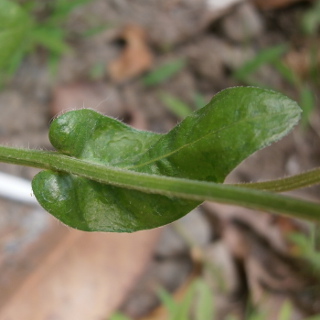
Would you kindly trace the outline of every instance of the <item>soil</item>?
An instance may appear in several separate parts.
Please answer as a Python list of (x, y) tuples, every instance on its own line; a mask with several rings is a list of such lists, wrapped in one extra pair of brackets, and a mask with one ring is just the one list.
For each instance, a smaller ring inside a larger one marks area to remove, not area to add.
[[(265, 49), (285, 43), (289, 49), (279, 58), (297, 73), (305, 85), (312, 89), (316, 101), (309, 123), (305, 128), (299, 126), (285, 139), (255, 154), (245, 161), (227, 178), (227, 182), (242, 182), (264, 180), (294, 174), (320, 165), (320, 144), (319, 78), (314, 81), (308, 76), (304, 53), (319, 39), (319, 34), (307, 37), (301, 30), (301, 19), (312, 3), (295, 1), (278, 8), (263, 10), (250, 1), (241, 1), (218, 14), (208, 6), (209, 1), (193, 1), (189, 0), (163, 1), (94, 0), (84, 6), (79, 6), (64, 23), (72, 50), (61, 57), (55, 75), (51, 73), (48, 63), (50, 54), (41, 47), (26, 57), (14, 77), (0, 93), (0, 144), (52, 150), (47, 134), (51, 119), (66, 110), (86, 107), (91, 108), (140, 128), (157, 132), (167, 132), (180, 120), (163, 102), (161, 95), (165, 93), (175, 96), (193, 109), (197, 108), (197, 96), (205, 104), (212, 96), (224, 88), (248, 84), (234, 78), (234, 72), (246, 62)], [(320, 314), (320, 299), (319, 288), (313, 291), (315, 278), (306, 272), (287, 237), (291, 231), (309, 232), (310, 226), (303, 222), (216, 204), (205, 204), (177, 223), (164, 227), (160, 239), (153, 252), (151, 261), (146, 266), (144, 275), (138, 278), (119, 308), (122, 312), (135, 319), (148, 315), (160, 303), (154, 288), (159, 285), (172, 292), (179, 290), (195, 270), (206, 279), (210, 278), (204, 260), (223, 270), (221, 276), (227, 289), (221, 294), (214, 279), (208, 280), (216, 293), (217, 320), (222, 319), (232, 313), (244, 318), (247, 303), (250, 299), (266, 312), (268, 319), (275, 319), (283, 301), (290, 299), (293, 303), (293, 319), (302, 319), (309, 315)], [(19, 261), (15, 257), (44, 234), (52, 223), (48, 215), (39, 208), (0, 198), (1, 221), (0, 226), (0, 268), (9, 261)], [(270, 64), (265, 64), (251, 75), (250, 83), (261, 84), (286, 94), (294, 99), (299, 100), (299, 88), (291, 84)], [(149, 86), (144, 83), (145, 76), (162, 66), (181, 60), (185, 62), (184, 66), (164, 82)], [(30, 168), (1, 164), (0, 170), (30, 180), (38, 170)], [(316, 200), (320, 188), (310, 188), (293, 193), (298, 196)], [(200, 272), (196, 267), (199, 263), (184, 234), (191, 238), (191, 243), (201, 251)], [(84, 36), (86, 31), (101, 26), (108, 26), (92, 36)]]

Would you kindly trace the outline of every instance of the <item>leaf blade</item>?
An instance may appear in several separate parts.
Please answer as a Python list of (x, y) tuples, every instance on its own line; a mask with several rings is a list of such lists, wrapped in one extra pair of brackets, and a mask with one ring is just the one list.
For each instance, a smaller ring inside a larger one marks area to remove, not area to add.
[[(177, 176), (185, 178), (218, 182), (222, 182), (228, 173), (252, 153), (265, 147), (285, 136), (296, 124), (299, 120), (301, 111), (296, 103), (279, 93), (261, 88), (237, 87), (222, 91), (215, 96), (208, 105), (186, 118), (166, 135), (161, 137), (152, 148), (147, 151), (138, 161), (135, 165), (127, 168), (135, 171), (172, 176)], [(174, 171), (166, 170), (168, 160), (177, 164)], [(233, 102), (238, 104), (235, 110)]]
[[(265, 201), (257, 195), (256, 200), (243, 200), (239, 194), (235, 195), (232, 189), (228, 195), (228, 188), (217, 188), (213, 185), (207, 186), (201, 182), (222, 182), (228, 173), (250, 154), (281, 138), (296, 124), (300, 116), (300, 110), (296, 103), (284, 96), (269, 90), (254, 88), (233, 88), (217, 94), (207, 106), (188, 117), (166, 135), (157, 134), (136, 130), (125, 125), (116, 120), (105, 117), (91, 110), (80, 110), (67, 113), (53, 121), (50, 131), (50, 140), (58, 151), (87, 162), (127, 171), (114, 178), (119, 181), (119, 185), (112, 186), (99, 183), (99, 174), (96, 182), (83, 177), (53, 172), (42, 172), (36, 176), (33, 184), (35, 194), (41, 204), (51, 213), (70, 226), (88, 231), (107, 231), (128, 232), (157, 227), (171, 222), (185, 215), (205, 199), (210, 199), (230, 203), (232, 197), (241, 204), (255, 201), (254, 206), (259, 208), (259, 201)], [(145, 174), (129, 177), (130, 170)], [(187, 179), (182, 181), (170, 180), (170, 176)], [(287, 204), (275, 198), (280, 206)], [(201, 189), (202, 195), (197, 196), (197, 188)], [(126, 183), (120, 185), (121, 175)], [(182, 183), (185, 191), (181, 192)], [(269, 205), (265, 202), (261, 207)]]

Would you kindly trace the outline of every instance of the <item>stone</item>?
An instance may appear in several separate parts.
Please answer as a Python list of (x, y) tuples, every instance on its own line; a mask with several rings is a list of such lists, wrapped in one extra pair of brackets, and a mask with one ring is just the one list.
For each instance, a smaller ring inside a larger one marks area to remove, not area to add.
[(258, 12), (253, 5), (248, 2), (243, 2), (242, 4), (237, 6), (233, 12), (222, 20), (222, 28), (226, 36), (232, 41), (240, 43), (244, 43), (249, 40), (255, 39), (261, 35), (264, 29), (263, 21), (261, 17)]
[(192, 246), (202, 246), (208, 244), (212, 238), (211, 229), (209, 224), (204, 217), (200, 209), (198, 208), (192, 211), (187, 215), (181, 219), (165, 227), (161, 236), (160, 240), (156, 249), (155, 254), (162, 257), (173, 256), (181, 254), (185, 252), (189, 252)]

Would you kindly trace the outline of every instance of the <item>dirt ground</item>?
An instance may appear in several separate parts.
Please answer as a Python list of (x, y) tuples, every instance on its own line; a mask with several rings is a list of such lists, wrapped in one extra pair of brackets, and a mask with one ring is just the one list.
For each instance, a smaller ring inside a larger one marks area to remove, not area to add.
[[(170, 94), (194, 110), (209, 101), (212, 96), (224, 88), (242, 85), (262, 85), (284, 93), (298, 101), (301, 97), (301, 85), (312, 92), (315, 103), (305, 127), (299, 126), (285, 139), (253, 155), (227, 177), (227, 182), (243, 182), (265, 180), (294, 174), (319, 166), (320, 160), (319, 61), (319, 32), (308, 36), (302, 31), (301, 20), (314, 3), (307, 1), (242, 1), (221, 11), (213, 8), (210, 1), (175, 0), (165, 1), (94, 0), (74, 10), (65, 24), (72, 50), (61, 57), (55, 75), (50, 72), (48, 52), (41, 47), (25, 58), (16, 75), (0, 93), (0, 144), (52, 150), (47, 134), (51, 119), (66, 110), (87, 107), (117, 118), (138, 128), (158, 132), (166, 132), (182, 119), (165, 104), (164, 94)], [(244, 320), (249, 301), (265, 313), (265, 319), (277, 319), (283, 303), (289, 299), (292, 303), (292, 319), (304, 319), (308, 316), (320, 314), (320, 289), (318, 276), (309, 272), (305, 261), (288, 237), (291, 232), (309, 233), (312, 228), (306, 222), (254, 212), (235, 207), (206, 203), (178, 222), (163, 228), (155, 233), (137, 236), (140, 258), (125, 252), (120, 260), (132, 270), (132, 277), (122, 285), (120, 280), (115, 281), (115, 288), (122, 288), (118, 299), (112, 300), (112, 293), (106, 296), (109, 284), (100, 272), (94, 280), (95, 287), (101, 278), (101, 287), (83, 300), (70, 296), (63, 298), (63, 287), (53, 285), (47, 290), (56, 290), (49, 298), (57, 300), (55, 307), (63, 310), (65, 301), (70, 301), (80, 313), (74, 319), (106, 319), (117, 309), (134, 319), (166, 319), (160, 305), (155, 289), (159, 286), (182, 296), (186, 286), (193, 278), (202, 277), (215, 291), (216, 320), (225, 319), (232, 314)], [(58, 265), (62, 270), (69, 251), (87, 241), (69, 235), (73, 232), (58, 223), (40, 208), (2, 198), (0, 202), (0, 284), (5, 290), (0, 291), (0, 319), (17, 319), (16, 311), (22, 303), (26, 311), (24, 319), (68, 319), (68, 311), (55, 314), (49, 307), (36, 315), (25, 306), (28, 294), (21, 293), (39, 289), (39, 298), (29, 303), (40, 310), (42, 305), (41, 279), (53, 277)], [(286, 45), (286, 49), (277, 58), (299, 77), (299, 86), (291, 83), (268, 60), (245, 79), (237, 79), (234, 72), (262, 52), (280, 45)], [(100, 315), (81, 312), (81, 301), (89, 301), (96, 293), (102, 298)], [(147, 75), (169, 65), (181, 66), (163, 81), (147, 83)], [(30, 180), (38, 170), (1, 164), (0, 170)], [(319, 187), (296, 191), (294, 195), (317, 201)], [(111, 252), (119, 252), (118, 245), (128, 247), (131, 239), (113, 239)], [(316, 47), (316, 62), (312, 65), (314, 77), (310, 76), (311, 65), (309, 51)], [(219, 282), (205, 266), (209, 263), (219, 270)], [(106, 273), (117, 268), (109, 266), (111, 258), (98, 260), (104, 264)], [(100, 31), (88, 36), (85, 31), (104, 26)], [(90, 259), (90, 249), (82, 259)], [(224, 291), (216, 283), (224, 281)], [(101, 240), (92, 240), (93, 245), (101, 244)], [(83, 292), (73, 283), (71, 287)]]

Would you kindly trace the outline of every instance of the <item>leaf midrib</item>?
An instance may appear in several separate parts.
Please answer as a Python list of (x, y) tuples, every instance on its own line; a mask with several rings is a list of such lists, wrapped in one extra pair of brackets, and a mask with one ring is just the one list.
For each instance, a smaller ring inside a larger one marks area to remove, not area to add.
[[(180, 151), (181, 150), (190, 146), (197, 143), (202, 140), (206, 138), (210, 135), (214, 135), (235, 125), (243, 122), (256, 121), (263, 119), (265, 119), (265, 116), (259, 116), (255, 117), (252, 117), (233, 122), (228, 125), (213, 132), (210, 132), (206, 134), (200, 138), (182, 146), (181, 147), (170, 152), (159, 157), (143, 163), (132, 166), (130, 166), (122, 168), (122, 169), (131, 170), (148, 165), (154, 162), (161, 160), (170, 156)], [(286, 114), (289, 112), (281, 112), (277, 113), (273, 113), (269, 114), (269, 116)], [(283, 132), (284, 136), (290, 129), (290, 128)], [(152, 146), (143, 154), (146, 154), (149, 150), (153, 148), (153, 146)]]

